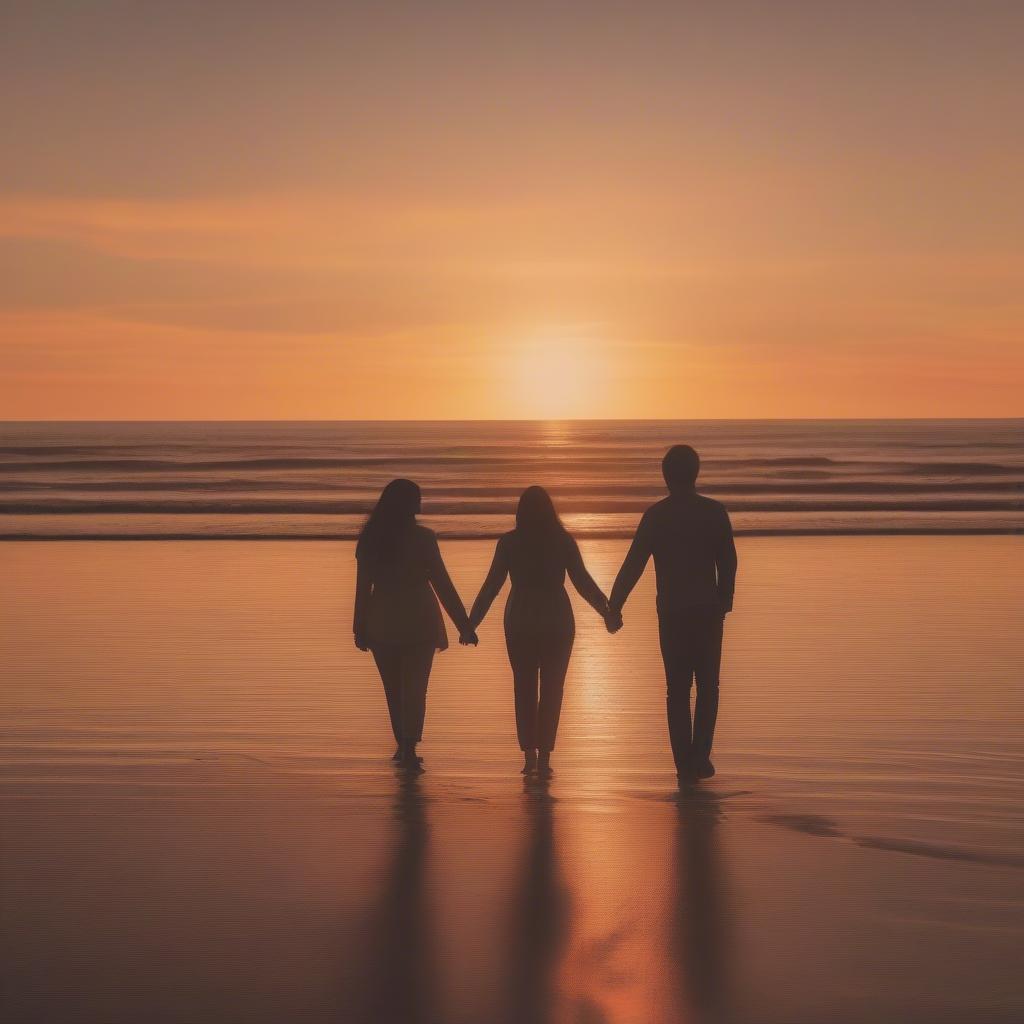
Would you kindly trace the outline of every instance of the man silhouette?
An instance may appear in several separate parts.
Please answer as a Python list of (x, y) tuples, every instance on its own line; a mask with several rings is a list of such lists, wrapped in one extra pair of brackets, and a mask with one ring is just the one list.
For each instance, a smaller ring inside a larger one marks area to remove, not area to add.
[[(652, 555), (655, 563), (660, 644), (666, 673), (668, 723), (673, 756), (681, 782), (710, 778), (715, 772), (710, 758), (719, 701), (719, 679), (724, 617), (732, 609), (737, 560), (730, 519), (724, 505), (695, 491), (700, 462), (697, 452), (688, 445), (676, 445), (667, 452), (661, 466), (670, 495), (645, 511), (611, 592), (607, 622), (610, 633), (622, 627), (621, 609)], [(697, 694), (691, 727), (690, 690), (695, 677)]]

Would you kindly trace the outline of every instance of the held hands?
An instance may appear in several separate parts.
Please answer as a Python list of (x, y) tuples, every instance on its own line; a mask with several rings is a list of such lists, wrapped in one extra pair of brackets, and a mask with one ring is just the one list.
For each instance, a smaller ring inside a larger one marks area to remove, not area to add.
[(606, 598), (601, 605), (595, 605), (596, 610), (600, 613), (610, 634), (614, 634), (622, 628), (623, 622), (621, 610), (613, 609)]
[(622, 612), (608, 607), (604, 615), (604, 619), (607, 630), (611, 634), (617, 633), (623, 626)]

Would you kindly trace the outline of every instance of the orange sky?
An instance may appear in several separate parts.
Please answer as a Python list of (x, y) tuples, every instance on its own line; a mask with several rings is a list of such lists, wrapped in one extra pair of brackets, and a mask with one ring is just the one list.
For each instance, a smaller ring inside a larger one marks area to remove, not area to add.
[(1024, 79), (1024, 5), (935, 3), (336, 4), (5, 4), (0, 39), (0, 418), (308, 418), (1024, 416)]

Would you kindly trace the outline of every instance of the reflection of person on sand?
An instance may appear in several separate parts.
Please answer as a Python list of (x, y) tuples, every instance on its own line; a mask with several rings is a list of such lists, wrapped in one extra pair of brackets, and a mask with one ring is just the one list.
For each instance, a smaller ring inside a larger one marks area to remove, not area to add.
[(400, 779), (394, 801), (395, 843), (392, 858), (381, 885), (381, 898), (373, 909), (362, 946), (365, 960), (357, 974), (357, 990), (353, 993), (344, 1018), (356, 1024), (388, 1024), (393, 1021), (408, 1024), (436, 1024), (440, 1017), (437, 966), (435, 962), (436, 941), (428, 897), (427, 860), (429, 834), (423, 796), (416, 775)]
[(528, 820), (521, 865), (513, 890), (506, 956), (509, 968), (503, 1009), (496, 1018), (509, 1024), (542, 1024), (555, 1018), (559, 1000), (557, 975), (569, 932), (570, 896), (559, 869), (553, 820), (554, 802), (542, 783), (529, 783), (524, 796), (524, 807)]
[(604, 617), (607, 612), (608, 600), (585, 568), (577, 543), (562, 524), (548, 491), (533, 485), (523, 492), (517, 508), (515, 529), (498, 539), (492, 564), (471, 611), (470, 622), (473, 630), (481, 623), (508, 576), (512, 581), (504, 618), (506, 642), (513, 673), (518, 741), (525, 756), (524, 775), (536, 771), (543, 776), (550, 774), (550, 755), (554, 748), (562, 703), (564, 683), (574, 642), (575, 620), (564, 584), (566, 573), (581, 596)]
[[(724, 616), (732, 609), (737, 560), (730, 518), (723, 505), (695, 491), (700, 462), (696, 450), (681, 444), (668, 450), (661, 465), (669, 496), (646, 510), (612, 589), (607, 626), (611, 633), (622, 627), (621, 609), (652, 555), (655, 563), (660, 643), (667, 681), (667, 713), (672, 751), (681, 783), (709, 778), (716, 772), (710, 758), (717, 715)], [(698, 692), (691, 726), (690, 691), (695, 677)]]
[(669, 948), (680, 969), (672, 972), (679, 980), (675, 1019), (713, 1022), (726, 1019), (725, 1004), (728, 991), (726, 972), (728, 963), (727, 912), (717, 832), (721, 811), (719, 799), (712, 792), (692, 789), (679, 794), (677, 807), (676, 894), (670, 922)]
[(386, 486), (360, 534), (355, 553), (358, 565), (354, 613), (354, 640), (359, 650), (371, 650), (384, 686), (394, 736), (398, 745), (395, 757), (407, 771), (423, 771), (415, 748), (422, 737), (428, 682), (435, 651), (447, 649), (448, 642), (438, 598), (459, 630), (461, 644), (476, 644), (464, 607), (447, 571), (433, 532), (415, 521), (421, 505), (420, 488), (410, 480), (396, 479)]

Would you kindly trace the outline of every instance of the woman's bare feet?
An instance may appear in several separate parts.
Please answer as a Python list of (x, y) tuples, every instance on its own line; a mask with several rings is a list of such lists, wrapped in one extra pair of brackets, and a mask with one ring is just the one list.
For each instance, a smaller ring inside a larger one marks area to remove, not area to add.
[(539, 778), (550, 778), (553, 774), (550, 762), (550, 752), (539, 752), (537, 763), (537, 773)]
[(538, 757), (536, 750), (526, 750), (524, 764), (521, 774), (528, 775), (534, 773), (537, 768)]
[(418, 774), (423, 773), (424, 769), (422, 765), (423, 758), (417, 755), (416, 750), (416, 743), (410, 742), (400, 744), (398, 754), (398, 763), (400, 768), (406, 772)]

